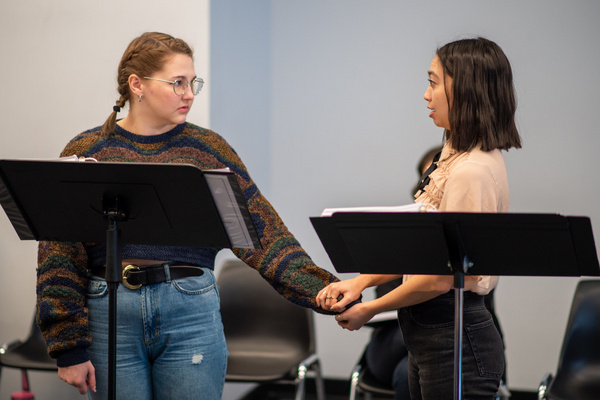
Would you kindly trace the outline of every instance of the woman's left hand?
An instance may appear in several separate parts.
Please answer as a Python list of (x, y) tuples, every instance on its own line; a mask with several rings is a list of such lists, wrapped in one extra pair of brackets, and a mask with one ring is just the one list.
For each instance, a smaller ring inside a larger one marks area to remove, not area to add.
[(343, 329), (347, 329), (351, 331), (358, 330), (374, 316), (375, 312), (371, 311), (370, 307), (369, 302), (364, 303), (359, 303), (335, 316), (337, 322)]

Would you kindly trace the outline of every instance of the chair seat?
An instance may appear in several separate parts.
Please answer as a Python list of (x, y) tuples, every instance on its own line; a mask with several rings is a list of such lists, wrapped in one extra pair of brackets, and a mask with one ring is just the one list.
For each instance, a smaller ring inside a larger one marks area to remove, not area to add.
[(261, 346), (253, 346), (249, 349), (246, 342), (238, 346), (234, 343), (228, 343), (228, 347), (230, 355), (227, 368), (227, 379), (235, 380), (267, 381), (280, 379), (286, 376), (302, 361), (311, 354), (300, 351), (289, 346), (278, 346), (274, 345), (267, 348), (261, 349)]
[(390, 387), (380, 382), (375, 378), (371, 374), (366, 367), (365, 367), (359, 377), (359, 381), (358, 385), (362, 390), (370, 393), (383, 395), (387, 396), (394, 397), (395, 391)]
[(13, 353), (9, 354), (3, 355), (0, 361), (0, 365), (13, 368), (34, 370), (53, 371), (57, 370), (56, 361), (52, 359), (48, 360), (37, 360), (30, 357), (27, 355)]
[(22, 343), (15, 343), (8, 348), (5, 354), (0, 355), (0, 365), (14, 368), (34, 370), (53, 371), (57, 371), (56, 361), (48, 355), (46, 347), (41, 343), (35, 343), (31, 341), (29, 341)]
[(583, 365), (579, 371), (570, 371), (567, 374), (557, 375), (548, 393), (550, 399), (563, 400), (579, 399), (590, 400), (596, 400), (600, 398), (600, 365), (593, 366), (589, 365)]

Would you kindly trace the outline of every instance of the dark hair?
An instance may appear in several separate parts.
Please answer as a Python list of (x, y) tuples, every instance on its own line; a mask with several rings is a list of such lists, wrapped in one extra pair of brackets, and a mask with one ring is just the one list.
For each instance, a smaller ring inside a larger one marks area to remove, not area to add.
[[(129, 99), (130, 102), (129, 76), (135, 74), (141, 77), (149, 76), (162, 69), (166, 60), (175, 54), (182, 54), (187, 55), (193, 58), (193, 52), (189, 45), (181, 39), (175, 38), (170, 35), (158, 32), (147, 32), (132, 40), (123, 55), (118, 67), (117, 80), (118, 85), (117, 89), (120, 96), (115, 103), (118, 108), (122, 108)], [(102, 128), (102, 133), (107, 134), (113, 132), (116, 122), (117, 111), (115, 109), (107, 119)]]
[(469, 151), (479, 144), (484, 152), (499, 149), (521, 148), (521, 140), (515, 122), (516, 103), (511, 66), (509, 61), (500, 47), (494, 42), (484, 38), (456, 40), (439, 48), (436, 52), (442, 66), (444, 74), (452, 78), (451, 93), (449, 100), (449, 115), (450, 131), (444, 132), (451, 146), (458, 151)]

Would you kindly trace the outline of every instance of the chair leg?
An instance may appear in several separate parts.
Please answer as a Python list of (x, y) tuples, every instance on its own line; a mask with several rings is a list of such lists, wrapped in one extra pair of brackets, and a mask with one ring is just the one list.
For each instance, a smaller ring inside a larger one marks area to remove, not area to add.
[(29, 391), (29, 383), (28, 374), (26, 369), (22, 369), (21, 371), (22, 377), (22, 387), (23, 391)]
[(358, 389), (358, 381), (361, 367), (357, 366), (353, 371), (351, 375), (351, 386), (349, 400), (358, 400), (359, 396)]
[(323, 378), (321, 372), (320, 366), (320, 362), (318, 360), (315, 364), (315, 379), (317, 395), (317, 400), (324, 400), (326, 399), (325, 394), (325, 387)]
[(305, 382), (306, 374), (308, 370), (307, 364), (303, 362), (299, 365), (298, 370), (297, 380), (296, 387), (296, 393), (295, 400), (304, 400), (305, 398)]
[(308, 372), (312, 372), (314, 375), (316, 387), (317, 400), (325, 400), (325, 393), (324, 382), (321, 374), (320, 363), (316, 355), (312, 355), (301, 363), (298, 368), (297, 375), (296, 393), (295, 400), (304, 400), (306, 390), (305, 388), (306, 376)]

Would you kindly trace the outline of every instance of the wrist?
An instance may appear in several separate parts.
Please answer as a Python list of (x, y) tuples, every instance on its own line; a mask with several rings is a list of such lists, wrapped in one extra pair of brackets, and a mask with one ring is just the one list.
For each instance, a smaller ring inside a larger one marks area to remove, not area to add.
[(78, 364), (84, 363), (90, 360), (89, 356), (85, 348), (74, 348), (69, 350), (62, 352), (56, 356), (57, 364), (58, 367), (67, 367)]
[(354, 278), (356, 288), (361, 292), (365, 290), (367, 288), (375, 285), (374, 280), (374, 276), (369, 274), (360, 274)]

